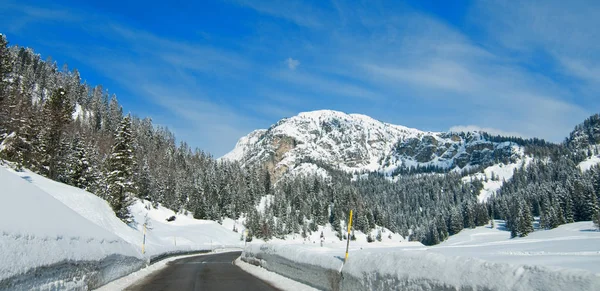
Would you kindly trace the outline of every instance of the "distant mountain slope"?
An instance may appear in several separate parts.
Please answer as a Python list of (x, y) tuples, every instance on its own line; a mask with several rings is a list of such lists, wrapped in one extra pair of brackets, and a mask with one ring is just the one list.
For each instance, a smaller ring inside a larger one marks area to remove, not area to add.
[(581, 150), (592, 149), (600, 143), (600, 114), (595, 114), (588, 118), (582, 123), (576, 126), (569, 136), (566, 140), (567, 146), (572, 149), (579, 149)]
[(514, 142), (493, 142), (486, 139), (486, 135), (476, 132), (459, 133), (429, 132), (381, 122), (365, 115), (351, 114), (329, 110), (321, 110), (301, 113), (294, 117), (282, 119), (268, 129), (257, 130), (240, 139), (235, 148), (220, 159), (238, 161), (247, 166), (265, 163), (276, 177), (307, 162), (325, 165), (349, 172), (377, 171), (389, 174), (398, 171), (418, 168), (425, 171), (446, 171), (454, 169), (467, 169), (471, 167), (491, 165), (498, 161), (513, 161), (524, 156), (523, 148)]

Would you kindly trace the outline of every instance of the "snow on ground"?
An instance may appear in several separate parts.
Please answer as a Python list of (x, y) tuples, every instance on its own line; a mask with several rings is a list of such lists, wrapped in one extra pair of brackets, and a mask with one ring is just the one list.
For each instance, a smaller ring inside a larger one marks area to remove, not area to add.
[[(166, 253), (242, 246), (240, 235), (214, 221), (196, 220), (187, 215), (178, 214), (159, 205), (156, 209), (151, 207), (150, 202), (138, 201), (130, 208), (136, 222), (128, 226), (117, 218), (107, 202), (96, 196), (83, 190), (50, 180), (27, 170), (17, 172), (4, 166), (0, 166), (0, 184), (3, 188), (0, 194), (0, 281), (0, 289), (4, 289), (2, 284), (22, 284), (26, 274), (33, 276), (45, 266), (60, 264), (64, 270), (63, 262), (86, 262), (90, 268), (95, 270), (102, 260), (103, 266), (122, 262), (127, 258), (126, 266), (121, 269), (110, 267), (116, 271), (104, 280), (97, 281), (100, 285), (138, 269), (152, 257)], [(145, 253), (142, 255), (143, 227), (145, 221), (147, 225)], [(53, 283), (64, 287), (74, 282), (60, 283), (58, 279)], [(165, 219), (175, 215), (175, 221), (169, 222)], [(75, 284), (85, 284), (84, 280), (80, 278)], [(64, 274), (74, 271), (69, 269)], [(27, 286), (33, 288), (40, 286)]]
[(580, 222), (563, 225), (551, 230), (538, 230), (523, 238), (510, 239), (510, 232), (505, 230), (503, 221), (496, 221), (494, 229), (488, 226), (464, 230), (439, 245), (427, 248), (428, 250), (445, 255), (468, 256), (495, 262), (517, 264), (531, 264), (573, 269), (586, 270), (593, 273), (600, 274), (600, 232), (596, 231), (592, 222)]
[(243, 270), (260, 279), (271, 284), (273, 286), (281, 290), (308, 291), (314, 291), (318, 290), (307, 285), (300, 283), (278, 274), (273, 272), (270, 272), (263, 268), (249, 264), (245, 262), (238, 258), (234, 263)]
[[(202, 220), (197, 220), (182, 214), (177, 214), (171, 210), (160, 206), (156, 209), (152, 208), (149, 202), (144, 202), (138, 201), (130, 208), (135, 219), (138, 232), (132, 243), (139, 245), (141, 244), (143, 224), (147, 217), (149, 224), (146, 237), (146, 253), (152, 256), (160, 253), (178, 251), (203, 250), (212, 250), (216, 248), (233, 247), (242, 247), (239, 234), (232, 231), (232, 229), (221, 225), (214, 221)], [(166, 221), (167, 217), (175, 216), (177, 220), (170, 222)]]
[[(137, 200), (129, 209), (133, 215), (135, 222), (131, 227), (125, 224), (115, 216), (113, 211), (106, 201), (84, 190), (51, 180), (26, 170), (13, 173), (27, 180), (84, 217), (112, 233), (116, 234), (126, 241), (140, 248), (143, 238), (143, 224), (147, 221), (149, 225), (146, 236), (146, 255), (152, 256), (161, 253), (182, 250), (201, 250), (219, 247), (235, 247), (240, 245), (239, 235), (213, 221), (197, 220), (183, 214), (178, 214), (160, 205), (156, 208), (151, 207), (150, 202)], [(176, 216), (175, 221), (167, 222), (165, 218)]]
[(567, 288), (575, 290), (600, 290), (600, 232), (595, 231), (591, 222), (582, 222), (564, 225), (552, 230), (539, 230), (524, 238), (510, 239), (510, 232), (506, 231), (502, 221), (496, 221), (494, 229), (488, 226), (465, 230), (438, 246), (426, 247), (418, 243), (394, 242), (368, 244), (364, 241), (351, 242), (348, 264), (343, 264), (345, 243), (331, 243), (327, 240), (323, 247), (311, 242), (305, 243), (274, 241), (267, 243), (250, 243), (245, 249), (242, 259), (316, 288), (325, 289), (362, 290), (366, 289), (383, 290), (393, 289), (412, 290), (427, 290), (443, 288), (458, 289), (463, 288), (505, 290), (563, 290)]
[(600, 156), (593, 156), (589, 157), (580, 163), (579, 164), (578, 166), (582, 172), (588, 171), (592, 166), (600, 164)]
[(301, 164), (294, 166), (288, 173), (293, 176), (305, 176), (316, 175), (326, 179), (330, 178), (329, 173), (324, 169), (312, 163), (301, 163)]
[(482, 180), (483, 188), (478, 195), (478, 202), (484, 202), (499, 190), (505, 181), (512, 179), (515, 170), (525, 165), (526, 166), (532, 161), (532, 157), (528, 157), (519, 160), (515, 163), (505, 164), (502, 163), (491, 166), (484, 169), (483, 173), (477, 173), (462, 178), (464, 183), (468, 182), (472, 179), (477, 179)]
[[(112, 270), (116, 277), (99, 278), (99, 280), (113, 279), (124, 274), (131, 268), (143, 263), (141, 253), (135, 248), (117, 235), (95, 224), (26, 180), (27, 175), (21, 176), (17, 175), (3, 167), (0, 167), (0, 184), (2, 188), (0, 195), (0, 228), (1, 232), (0, 241), (0, 289), (9, 289), (14, 287), (29, 276), (52, 288), (75, 287), (84, 284), (80, 274), (78, 279), (61, 277), (56, 280), (31, 273), (35, 268), (60, 264), (65, 273), (73, 273), (66, 261), (100, 261), (112, 256), (127, 257), (133, 258), (129, 266), (125, 265), (122, 270)], [(27, 289), (33, 286), (21, 286)]]

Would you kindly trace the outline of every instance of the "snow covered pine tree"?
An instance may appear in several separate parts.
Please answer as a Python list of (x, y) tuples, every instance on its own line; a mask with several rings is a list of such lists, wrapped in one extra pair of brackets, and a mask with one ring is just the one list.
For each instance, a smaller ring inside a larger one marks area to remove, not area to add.
[(126, 223), (132, 222), (132, 218), (128, 208), (131, 204), (137, 189), (134, 182), (134, 172), (133, 170), (135, 166), (133, 137), (131, 127), (131, 118), (128, 114), (121, 122), (118, 128), (114, 146), (113, 145), (112, 153), (107, 162), (107, 179), (108, 185), (106, 198), (118, 217)]

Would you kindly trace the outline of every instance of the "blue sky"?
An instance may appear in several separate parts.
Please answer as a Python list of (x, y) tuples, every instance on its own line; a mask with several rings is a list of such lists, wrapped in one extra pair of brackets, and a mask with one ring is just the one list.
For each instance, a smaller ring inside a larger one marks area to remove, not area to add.
[(127, 112), (150, 117), (158, 124), (169, 127), (177, 137), (218, 157), (232, 149), (239, 138), (255, 129), (268, 127), (280, 119), (303, 111), (329, 109), (366, 114), (382, 121), (426, 130), (483, 129), (496, 133), (544, 138), (555, 142), (562, 141), (575, 125), (600, 109), (600, 1), (348, 1), (334, 0), (312, 1), (234, 0), (212, 1), (27, 1), (3, 0), (0, 10), (0, 32), (5, 33), (11, 43), (34, 48), (44, 58), (50, 56), (59, 63), (78, 69), (87, 83), (102, 85), (117, 96)]

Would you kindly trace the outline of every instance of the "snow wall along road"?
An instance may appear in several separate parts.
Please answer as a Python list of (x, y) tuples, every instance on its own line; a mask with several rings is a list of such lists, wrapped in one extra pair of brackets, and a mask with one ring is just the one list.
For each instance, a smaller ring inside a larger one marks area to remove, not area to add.
[(136, 247), (115, 234), (85, 218), (69, 207), (33, 184), (30, 176), (21, 176), (0, 166), (0, 252), (0, 290), (82, 290), (95, 288), (143, 267), (146, 261)]
[(404, 251), (399, 249), (376, 249), (362, 250), (351, 253), (347, 264), (343, 264), (343, 251), (300, 245), (251, 244), (246, 247), (241, 259), (246, 262), (253, 264), (321, 290), (499, 290), (600, 290), (600, 277), (586, 271), (561, 269), (538, 266), (522, 266), (487, 262), (476, 258), (450, 257), (421, 250)]

